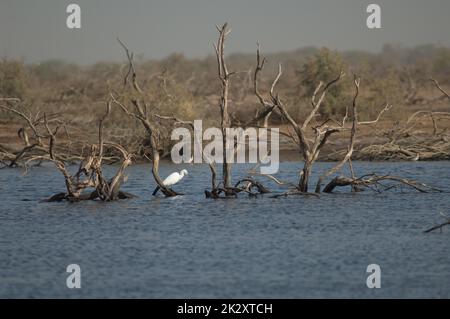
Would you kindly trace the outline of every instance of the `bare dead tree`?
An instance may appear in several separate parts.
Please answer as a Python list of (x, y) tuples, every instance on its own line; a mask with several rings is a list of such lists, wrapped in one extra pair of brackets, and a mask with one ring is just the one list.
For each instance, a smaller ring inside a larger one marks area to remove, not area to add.
[[(268, 94), (270, 101), (265, 99), (258, 89), (258, 75), (263, 69), (265, 60), (260, 57), (259, 45), (256, 54), (257, 65), (254, 78), (255, 95), (263, 106), (278, 110), (283, 118), (288, 122), (292, 130), (287, 134), (295, 144), (297, 144), (304, 160), (303, 168), (300, 173), (300, 179), (295, 189), (281, 195), (283, 196), (308, 194), (309, 180), (313, 166), (319, 156), (320, 152), (334, 134), (342, 132), (349, 132), (349, 139), (347, 148), (341, 160), (332, 168), (320, 176), (316, 184), (315, 192), (320, 194), (322, 184), (325, 179), (341, 170), (348, 163), (352, 178), (340, 177), (336, 178), (325, 187), (324, 192), (330, 192), (337, 186), (351, 186), (354, 191), (358, 190), (358, 186), (367, 186), (379, 183), (383, 180), (394, 180), (400, 183), (414, 188), (419, 191), (436, 190), (425, 185), (422, 189), (416, 182), (392, 176), (373, 177), (369, 179), (356, 178), (351, 159), (354, 152), (356, 136), (358, 127), (362, 125), (373, 125), (378, 123), (383, 114), (393, 107), (387, 103), (379, 112), (375, 120), (365, 121), (359, 121), (358, 116), (357, 100), (360, 90), (360, 78), (354, 75), (355, 96), (354, 94), (351, 110), (347, 106), (345, 116), (339, 121), (330, 118), (322, 119), (320, 123), (316, 120), (318, 112), (330, 88), (341, 80), (345, 75), (343, 71), (335, 78), (327, 83), (319, 82), (311, 98), (311, 110), (302, 121), (295, 120), (289, 113), (279, 95), (275, 93), (275, 88), (282, 74), (282, 67), (280, 63), (277, 76), (273, 82)], [(351, 117), (351, 126), (347, 123)]]
[(228, 24), (226, 23), (221, 27), (216, 26), (219, 33), (218, 41), (214, 46), (216, 54), (218, 70), (218, 76), (221, 82), (221, 95), (219, 103), (221, 119), (221, 127), (223, 139), (223, 162), (222, 166), (223, 184), (225, 189), (231, 187), (231, 163), (228, 163), (226, 148), (227, 138), (228, 134), (227, 130), (231, 125), (228, 103), (229, 85), (230, 78), (235, 72), (229, 72), (225, 59), (225, 38), (232, 31), (228, 29)]
[[(229, 93), (230, 89), (230, 80), (237, 72), (230, 72), (227, 65), (225, 57), (225, 44), (226, 38), (231, 32), (226, 23), (220, 27), (216, 26), (219, 34), (217, 42), (214, 45), (217, 63), (217, 74), (221, 85), (221, 89), (219, 101), (220, 119), (220, 124), (222, 135), (222, 150), (223, 154), (222, 163), (222, 179), (218, 184), (217, 179), (217, 174), (216, 163), (204, 153), (202, 155), (203, 160), (209, 165), (211, 173), (211, 190), (205, 190), (206, 197), (215, 199), (233, 197), (242, 192), (252, 196), (270, 192), (262, 184), (249, 176), (240, 180), (233, 186), (231, 184), (232, 179), (231, 174), (231, 164), (228, 157), (229, 151), (226, 147), (231, 147), (232, 154), (235, 155), (241, 146), (236, 140), (229, 145), (230, 140), (228, 130), (233, 127), (238, 127), (244, 129), (257, 124), (260, 120), (264, 119), (266, 128), (271, 113), (275, 107), (270, 105), (265, 105), (263, 109), (259, 109), (253, 118), (245, 122), (243, 122), (231, 114), (230, 109)], [(181, 125), (190, 128), (193, 132), (194, 128), (193, 122), (181, 120), (174, 116), (166, 116), (154, 115), (160, 119), (172, 121), (176, 125)], [(202, 143), (198, 139), (194, 143)], [(257, 193), (251, 191), (256, 188)]]
[(324, 82), (319, 83), (311, 99), (312, 109), (302, 123), (298, 123), (289, 113), (285, 107), (279, 95), (275, 93), (275, 89), (278, 82), (282, 75), (282, 67), (280, 63), (279, 67), (278, 74), (272, 84), (269, 94), (270, 98), (270, 102), (265, 99), (258, 90), (258, 76), (264, 67), (265, 59), (261, 59), (258, 45), (257, 54), (257, 65), (255, 70), (254, 83), (255, 93), (263, 107), (267, 106), (278, 109), (282, 116), (289, 124), (292, 128), (294, 132), (289, 134), (291, 139), (297, 144), (304, 160), (304, 166), (301, 172), (297, 190), (303, 193), (308, 193), (308, 185), (312, 167), (318, 156), (322, 148), (326, 143), (328, 139), (331, 135), (344, 129), (343, 127), (333, 127), (326, 124), (330, 121), (327, 121), (320, 125), (313, 127), (315, 137), (313, 141), (308, 139), (306, 132), (320, 107), (329, 89), (340, 80), (345, 74), (341, 71), (336, 78), (324, 85)]
[(110, 93), (111, 98), (113, 103), (118, 106), (126, 115), (137, 120), (142, 124), (146, 131), (150, 142), (150, 148), (152, 168), (152, 176), (162, 192), (167, 197), (173, 197), (181, 194), (164, 185), (162, 180), (159, 175), (159, 170), (160, 156), (159, 152), (160, 138), (160, 129), (159, 124), (155, 121), (154, 106), (148, 104), (144, 93), (138, 84), (137, 75), (134, 64), (133, 55), (122, 41), (118, 40), (125, 51), (128, 62), (128, 70), (124, 78), (124, 85), (128, 92), (124, 92), (123, 96), (116, 98), (114, 94)]
[[(111, 112), (111, 102), (108, 102), (104, 116), (99, 121), (98, 144), (91, 145), (91, 151), (79, 165), (78, 170), (75, 174), (70, 174), (64, 161), (60, 160), (53, 152), (53, 147), (56, 142), (56, 136), (57, 128), (53, 133), (46, 121), (45, 124), (50, 140), (48, 153), (51, 160), (64, 176), (66, 185), (67, 192), (54, 195), (46, 201), (56, 201), (67, 200), (73, 202), (87, 199), (92, 200), (99, 199), (103, 201), (111, 201), (121, 199), (132, 198), (134, 195), (120, 191), (120, 187), (126, 179), (125, 170), (132, 162), (132, 154), (129, 154), (121, 145), (111, 142), (104, 142), (103, 133), (103, 126), (104, 122)], [(112, 147), (121, 153), (123, 158), (122, 162), (115, 174), (111, 179), (107, 180), (102, 171), (102, 165), (105, 146)], [(91, 188), (95, 189), (87, 194), (83, 194), (84, 190)]]
[[(65, 125), (60, 119), (48, 116), (45, 113), (41, 116), (26, 113), (20, 104), (8, 105), (0, 105), (1, 108), (19, 116), (25, 121), (26, 125), (19, 130), (19, 136), (23, 139), (25, 146), (11, 161), (10, 165), (16, 165), (19, 160), (23, 160), (26, 169), (34, 162), (52, 162), (64, 177), (67, 192), (60, 193), (53, 196), (45, 201), (58, 201), (67, 200), (73, 202), (89, 199), (93, 200), (98, 198), (104, 201), (108, 201), (133, 197), (130, 194), (120, 191), (120, 187), (125, 178), (125, 170), (131, 163), (131, 155), (120, 145), (110, 142), (103, 142), (103, 123), (109, 115), (111, 110), (111, 105), (109, 101), (104, 115), (99, 122), (98, 144), (89, 145), (90, 150), (86, 156), (76, 158), (81, 160), (76, 173), (71, 174), (67, 166), (68, 156), (63, 153), (64, 148), (58, 145), (57, 140), (58, 131)], [(104, 145), (115, 149), (121, 153), (123, 157), (121, 165), (111, 180), (107, 181), (102, 172), (102, 164), (104, 157)], [(91, 192), (85, 193), (89, 188)]]
[[(227, 143), (229, 141), (228, 130), (232, 127), (239, 127), (243, 129), (253, 126), (263, 119), (266, 127), (270, 116), (275, 106), (265, 105), (263, 109), (258, 111), (253, 118), (244, 123), (230, 114), (229, 105), (229, 94), (230, 80), (237, 72), (230, 72), (225, 59), (225, 40), (231, 31), (228, 27), (227, 22), (220, 27), (216, 25), (219, 35), (217, 42), (214, 46), (217, 62), (217, 69), (218, 75), (221, 85), (221, 92), (219, 102), (221, 131), (222, 131), (223, 142), (222, 182), (217, 184), (216, 179), (217, 174), (214, 163), (209, 159), (206, 159), (211, 169), (212, 180), (211, 191), (205, 191), (206, 198), (219, 198), (222, 193), (226, 197), (235, 196), (242, 191), (252, 196), (256, 194), (251, 192), (251, 189), (256, 188), (259, 194), (266, 193), (270, 191), (259, 182), (249, 177), (248, 177), (237, 182), (233, 188), (231, 185), (231, 169), (232, 165), (229, 161), (227, 149)], [(232, 149), (234, 156), (241, 145), (240, 145), (235, 141), (233, 145), (228, 145)]]

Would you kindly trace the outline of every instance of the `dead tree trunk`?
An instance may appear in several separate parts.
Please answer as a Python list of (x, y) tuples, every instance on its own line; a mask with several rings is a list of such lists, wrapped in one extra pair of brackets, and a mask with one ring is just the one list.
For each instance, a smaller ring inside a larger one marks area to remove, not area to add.
[(219, 103), (221, 119), (221, 126), (223, 141), (223, 162), (222, 166), (223, 184), (225, 189), (231, 187), (231, 163), (229, 163), (227, 153), (227, 142), (228, 134), (227, 129), (231, 128), (231, 124), (228, 106), (229, 84), (230, 77), (234, 74), (229, 72), (226, 64), (224, 51), (225, 45), (225, 38), (230, 33), (227, 22), (221, 27), (217, 27), (219, 34), (218, 42), (214, 46), (215, 49), (218, 67), (218, 76), (221, 82), (221, 95)]
[(144, 95), (137, 81), (137, 76), (134, 65), (133, 59), (133, 55), (124, 44), (124, 43), (118, 40), (125, 51), (128, 61), (128, 72), (124, 79), (124, 83), (127, 87), (129, 84), (129, 76), (131, 76), (131, 90), (132, 98), (127, 97), (123, 98), (126, 102), (123, 103), (116, 99), (112, 93), (110, 95), (114, 104), (119, 106), (124, 113), (130, 117), (139, 120), (145, 129), (148, 135), (150, 143), (152, 170), (152, 174), (153, 178), (165, 196), (170, 197), (181, 195), (170, 188), (164, 185), (159, 175), (159, 169), (160, 157), (158, 143), (159, 130), (156, 124), (154, 124), (149, 115), (150, 107), (145, 101)]
[[(309, 127), (310, 122), (313, 120), (323, 101), (329, 89), (343, 77), (344, 73), (341, 71), (338, 77), (328, 83), (324, 86), (324, 82), (320, 82), (311, 98), (312, 110), (302, 123), (297, 122), (288, 112), (280, 98), (274, 91), (277, 84), (282, 74), (282, 68), (280, 63), (277, 77), (272, 84), (269, 94), (270, 98), (270, 102), (266, 101), (260, 93), (258, 89), (258, 74), (263, 70), (265, 59), (260, 59), (260, 51), (258, 45), (257, 54), (257, 65), (254, 79), (255, 93), (262, 105), (266, 107), (268, 106), (274, 109), (278, 109), (281, 115), (290, 125), (294, 129), (294, 134), (288, 133), (289, 137), (297, 144), (304, 160), (304, 165), (300, 175), (298, 186), (298, 190), (303, 193), (307, 193), (308, 189), (309, 181), (313, 165), (317, 159), (321, 149), (326, 143), (330, 135), (343, 130), (343, 128), (331, 127), (327, 125), (328, 121), (316, 127)], [(313, 142), (309, 141), (306, 136), (306, 129), (312, 128), (315, 134)]]
[(246, 192), (253, 196), (254, 194), (248, 191), (248, 187), (256, 187), (260, 194), (268, 192), (259, 182), (252, 180), (246, 180), (246, 185), (240, 186), (241, 183), (237, 183), (235, 187), (232, 187), (231, 169), (232, 165), (229, 158), (229, 154), (235, 156), (239, 146), (236, 141), (232, 141), (228, 135), (228, 130), (232, 127), (238, 126), (244, 129), (264, 119), (264, 126), (267, 127), (269, 119), (274, 107), (269, 105), (265, 105), (261, 113), (259, 109), (255, 117), (246, 123), (241, 123), (234, 119), (232, 121), (229, 110), (229, 85), (230, 79), (236, 72), (229, 72), (225, 59), (225, 38), (229, 35), (230, 31), (226, 22), (222, 27), (217, 27), (219, 34), (218, 40), (214, 47), (216, 55), (218, 71), (218, 75), (221, 85), (221, 94), (219, 104), (221, 121), (223, 159), (222, 168), (222, 188), (216, 182), (216, 174), (215, 163), (208, 159), (206, 159), (210, 167), (212, 179), (212, 191), (205, 191), (206, 198), (219, 198), (220, 194), (225, 194), (225, 197), (234, 196), (240, 192)]

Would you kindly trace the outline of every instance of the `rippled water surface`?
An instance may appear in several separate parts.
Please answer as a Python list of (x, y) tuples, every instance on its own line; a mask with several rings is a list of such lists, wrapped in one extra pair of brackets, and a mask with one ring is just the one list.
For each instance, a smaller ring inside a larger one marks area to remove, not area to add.
[[(450, 297), (450, 227), (441, 233), (424, 234), (423, 230), (443, 221), (440, 211), (450, 213), (450, 194), (422, 194), (406, 189), (384, 193), (332, 194), (314, 198), (297, 197), (273, 199), (268, 196), (250, 199), (244, 195), (237, 199), (225, 200), (206, 200), (202, 192), (209, 183), (209, 172), (206, 166), (178, 166), (162, 165), (161, 176), (186, 167), (191, 173), (175, 188), (186, 196), (168, 199), (150, 196), (154, 186), (148, 165), (137, 165), (129, 168), (129, 180), (123, 189), (139, 196), (135, 199), (111, 203), (90, 202), (76, 203), (39, 203), (41, 199), (63, 190), (65, 183), (53, 167), (35, 168), (23, 177), (20, 170), (0, 170), (0, 298), (50, 297), (201, 298), (230, 298), (417, 297)], [(354, 163), (358, 175), (371, 172), (388, 173), (419, 180), (450, 192), (450, 162), (429, 163)], [(75, 263), (81, 265), (82, 289), (72, 291), (66, 287), (66, 266)], [(366, 266), (373, 263), (380, 264), (382, 289), (367, 289), (366, 284)], [(296, 181), (300, 163), (282, 163), (278, 177)], [(234, 167), (234, 176), (244, 176), (244, 168)], [(320, 172), (332, 164), (319, 163), (315, 170)], [(281, 191), (280, 187), (263, 180), (269, 188)]]

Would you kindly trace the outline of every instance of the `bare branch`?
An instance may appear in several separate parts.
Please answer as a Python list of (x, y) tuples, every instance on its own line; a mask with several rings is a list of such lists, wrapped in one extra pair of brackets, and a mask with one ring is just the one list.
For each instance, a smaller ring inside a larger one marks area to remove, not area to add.
[(447, 221), (431, 228), (424, 231), (424, 233), (429, 233), (439, 229), (442, 233), (442, 228), (445, 226), (450, 225), (450, 219), (449, 217), (445, 215), (441, 212), (441, 215), (446, 218)]
[(386, 103), (385, 107), (380, 111), (376, 119), (371, 121), (368, 121), (358, 122), (358, 125), (361, 125), (374, 124), (378, 122), (383, 114), (384, 113), (390, 110), (393, 106), (387, 103)]
[(274, 101), (276, 99), (274, 95), (274, 90), (278, 82), (282, 75), (282, 65), (280, 62), (278, 69), (278, 73), (275, 79), (272, 84), (270, 91), (270, 95)]
[(436, 80), (432, 78), (430, 79), (435, 85), (444, 95), (445, 96), (449, 99), (450, 99), (450, 95), (441, 87), (437, 80)]
[(131, 73), (133, 87), (137, 92), (142, 94), (142, 91), (139, 86), (137, 82), (137, 77), (134, 65), (134, 54), (130, 52), (130, 51), (126, 45), (118, 38), (117, 39), (117, 40), (124, 50), (128, 59), (129, 67), (128, 71), (124, 79), (124, 84), (125, 86), (128, 82), (128, 78)]
[(320, 98), (317, 101), (316, 98), (317, 94), (319, 93), (323, 85), (323, 82), (320, 82), (315, 91), (311, 99), (311, 103), (313, 107), (312, 111), (310, 113), (306, 118), (304, 122), (303, 121), (302, 129), (305, 130), (308, 125), (315, 115), (319, 109), (329, 89), (330, 88), (339, 81), (345, 76), (345, 74), (342, 69), (339, 74), (336, 78), (331, 81), (327, 83), (321, 92)]
[(315, 192), (320, 194), (321, 188), (321, 184), (325, 178), (335, 173), (341, 169), (345, 164), (350, 161), (353, 153), (355, 140), (356, 130), (357, 132), (358, 119), (357, 104), (356, 102), (359, 95), (360, 85), (360, 79), (355, 74), (354, 78), (355, 92), (352, 105), (353, 115), (353, 121), (347, 152), (344, 157), (339, 163), (329, 170), (319, 178), (316, 187)]

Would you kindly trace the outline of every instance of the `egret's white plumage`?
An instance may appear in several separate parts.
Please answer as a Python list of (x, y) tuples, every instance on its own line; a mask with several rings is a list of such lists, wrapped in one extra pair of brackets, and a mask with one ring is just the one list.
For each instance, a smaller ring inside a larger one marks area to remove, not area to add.
[[(184, 169), (180, 172), (175, 172), (171, 174), (165, 179), (163, 181), (164, 186), (169, 186), (169, 187), (176, 184), (181, 181), (184, 177), (184, 176), (188, 175), (188, 171)], [(160, 187), (159, 186), (154, 190), (153, 195), (155, 195), (159, 191)]]
[(183, 170), (180, 172), (175, 172), (169, 175), (163, 182), (164, 185), (167, 186), (171, 186), (177, 183), (182, 180), (184, 176), (188, 174), (187, 170)]

